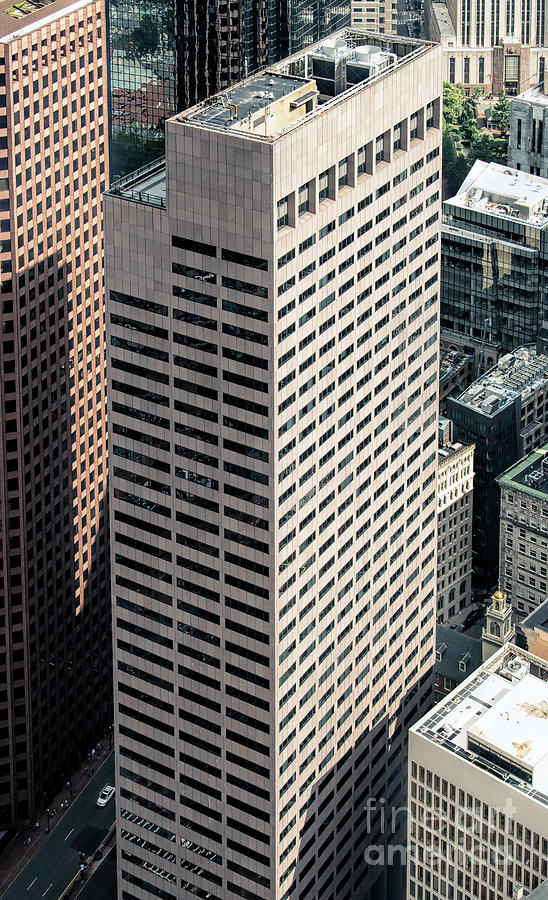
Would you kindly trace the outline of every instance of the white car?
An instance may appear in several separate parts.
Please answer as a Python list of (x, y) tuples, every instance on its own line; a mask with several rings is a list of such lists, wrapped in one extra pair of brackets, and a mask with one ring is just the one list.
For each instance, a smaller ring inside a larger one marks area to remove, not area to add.
[(115, 787), (109, 784), (106, 784), (101, 791), (98, 797), (97, 802), (97, 806), (102, 807), (106, 806), (109, 801), (111, 800), (114, 795), (115, 791)]

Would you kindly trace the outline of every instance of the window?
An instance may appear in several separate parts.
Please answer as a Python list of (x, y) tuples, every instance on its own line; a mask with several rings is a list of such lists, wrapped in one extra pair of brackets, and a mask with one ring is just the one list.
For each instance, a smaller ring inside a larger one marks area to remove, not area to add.
[(346, 186), (350, 185), (349, 176), (349, 158), (345, 158), (339, 162), (338, 167), (338, 184), (339, 190)]
[(298, 197), (298, 214), (301, 216), (311, 211), (311, 196), (313, 183), (309, 182), (299, 188)]
[(334, 199), (334, 193), (333, 189), (334, 185), (334, 168), (330, 168), (319, 175), (319, 201), (320, 203), (328, 199)]
[(483, 57), (479, 57), (478, 66), (478, 83), (483, 84), (485, 80), (485, 58)]
[(290, 225), (289, 212), (289, 195), (277, 202), (277, 229), (280, 230)]
[(464, 73), (463, 78), (464, 84), (470, 84), (470, 58), (465, 56), (464, 61)]
[(405, 124), (401, 122), (394, 127), (393, 132), (393, 151), (396, 152), (400, 150), (404, 149), (403, 144), (403, 125)]
[(375, 161), (377, 165), (383, 162), (388, 160), (385, 154), (385, 135), (383, 134), (378, 136), (377, 136), (375, 144)]
[(456, 83), (455, 82), (455, 57), (450, 57), (449, 64), (449, 82), (452, 84)]

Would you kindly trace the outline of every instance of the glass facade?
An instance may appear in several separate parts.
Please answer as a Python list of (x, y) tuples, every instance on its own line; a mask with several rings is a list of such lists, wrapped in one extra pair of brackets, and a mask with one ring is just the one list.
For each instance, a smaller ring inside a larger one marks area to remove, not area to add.
[(165, 119), (175, 113), (175, 38), (174, 31), (175, 13), (173, 1), (162, 3), (157, 0), (108, 0), (109, 28), (110, 94), (110, 132), (111, 178), (115, 180), (163, 154)]

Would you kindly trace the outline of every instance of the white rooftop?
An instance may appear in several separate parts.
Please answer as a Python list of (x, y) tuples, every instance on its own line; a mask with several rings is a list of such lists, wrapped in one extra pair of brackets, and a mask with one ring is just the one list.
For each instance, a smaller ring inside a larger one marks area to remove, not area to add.
[(545, 106), (548, 106), (548, 96), (539, 85), (537, 85), (527, 90), (516, 97), (515, 100), (519, 101), (520, 100), (531, 102)]
[(501, 650), (482, 665), (426, 715), (412, 729), (459, 757), (529, 794), (533, 793), (540, 801), (548, 805), (548, 663), (508, 643)]
[(542, 227), (548, 223), (548, 179), (533, 175), (492, 162), (487, 163), (477, 159), (456, 196), (446, 201), (446, 210), (450, 214), (450, 206), (469, 208), (494, 216), (520, 220), (537, 227)]
[(548, 377), (548, 356), (537, 352), (536, 347), (532, 345), (519, 348), (500, 358), (497, 364), (485, 374), (475, 381), (457, 398), (459, 402), (467, 405), (490, 417), (496, 414), (509, 403), (513, 402), (518, 395), (524, 398), (538, 388)]
[(490, 709), (484, 712), (468, 730), (468, 736), (487, 748), (499, 753), (518, 766), (522, 766), (531, 772), (533, 786), (548, 792), (548, 684), (528, 673), (516, 684), (502, 693)]

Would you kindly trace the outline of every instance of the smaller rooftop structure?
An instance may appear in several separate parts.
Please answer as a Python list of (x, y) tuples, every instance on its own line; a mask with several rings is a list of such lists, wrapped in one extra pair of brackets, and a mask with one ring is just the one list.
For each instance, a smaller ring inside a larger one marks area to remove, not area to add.
[(520, 347), (500, 358), (496, 366), (471, 384), (457, 399), (459, 403), (466, 405), (489, 417), (493, 417), (503, 408), (514, 401), (519, 396), (525, 397), (529, 393), (535, 390), (544, 380), (548, 379), (548, 356), (537, 352), (535, 345)]
[(319, 114), (333, 103), (337, 103), (345, 96), (383, 77), (397, 67), (432, 49), (432, 45), (416, 39), (345, 28), (326, 38), (211, 97), (175, 116), (171, 121), (183, 125), (212, 129), (264, 141), (272, 141), (301, 124), (307, 117)]
[(435, 19), (438, 30), (439, 28), (440, 39), (449, 38), (456, 38), (455, 28), (448, 9), (447, 3), (443, 0), (431, 0), (430, 7), (432, 14)]
[(497, 217), (522, 221), (532, 226), (543, 228), (548, 222), (548, 179), (533, 175), (492, 162), (487, 163), (477, 159), (456, 196), (446, 201), (445, 212), (450, 217), (452, 207), (470, 209)]
[(482, 664), (417, 723), (411, 730), (425, 737), (455, 756), (455, 763), (460, 765), (465, 761), (548, 807), (548, 663), (508, 642), (493, 656)]
[(548, 502), (548, 445), (544, 445), (511, 466), (496, 479), (501, 487), (514, 489)]
[(456, 378), (461, 374), (465, 374), (469, 368), (473, 366), (474, 360), (474, 356), (459, 350), (447, 348), (442, 345), (440, 352), (440, 387), (449, 381)]
[(520, 94), (514, 98), (513, 102), (518, 101), (524, 101), (533, 103), (544, 106), (548, 106), (548, 96), (541, 85), (536, 85)]
[(437, 624), (436, 629), (436, 660), (434, 666), (434, 672), (451, 680), (460, 683), (482, 664), (482, 644), (481, 640), (443, 624)]

